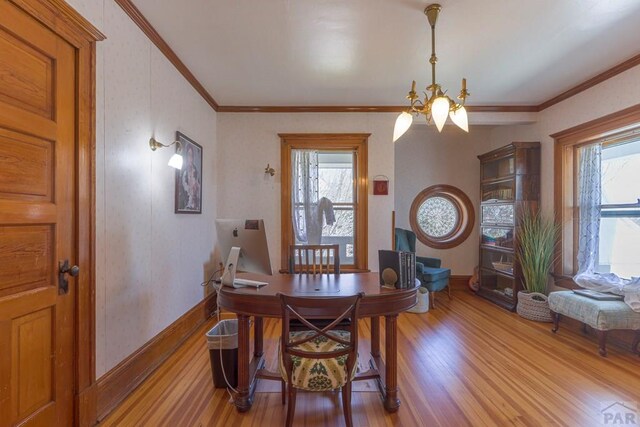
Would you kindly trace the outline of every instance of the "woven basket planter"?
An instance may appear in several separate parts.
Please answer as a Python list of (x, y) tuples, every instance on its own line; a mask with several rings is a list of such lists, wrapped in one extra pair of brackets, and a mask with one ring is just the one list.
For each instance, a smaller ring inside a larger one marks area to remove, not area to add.
[(522, 317), (526, 319), (541, 322), (551, 322), (553, 321), (549, 307), (548, 298), (546, 295), (539, 293), (534, 293), (519, 291), (518, 296), (517, 313)]

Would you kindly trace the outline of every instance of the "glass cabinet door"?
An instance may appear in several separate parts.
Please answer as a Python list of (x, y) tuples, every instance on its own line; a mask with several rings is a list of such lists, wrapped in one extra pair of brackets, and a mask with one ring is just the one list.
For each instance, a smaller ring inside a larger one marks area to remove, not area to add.
[(513, 228), (489, 227), (482, 227), (481, 243), (482, 245), (499, 247), (504, 248), (513, 249), (514, 245), (513, 236)]
[(489, 204), (487, 205), (482, 205), (481, 210), (482, 217), (480, 222), (483, 224), (510, 225), (514, 225), (514, 204)]
[(489, 180), (512, 176), (515, 172), (515, 165), (513, 157), (506, 157), (508, 158), (497, 159), (493, 161), (487, 162), (482, 165), (482, 180)]
[(490, 290), (499, 295), (510, 298), (514, 298), (513, 289), (513, 279), (510, 279), (504, 276), (498, 275), (494, 271), (481, 269), (481, 281), (483, 288)]
[(497, 251), (487, 250), (482, 250), (481, 266), (486, 269), (492, 269), (500, 272), (506, 274), (513, 275), (514, 271), (514, 255), (510, 253), (506, 253)]
[(486, 184), (482, 185), (482, 202), (501, 201), (514, 201), (514, 179), (507, 179), (507, 180), (490, 184)]

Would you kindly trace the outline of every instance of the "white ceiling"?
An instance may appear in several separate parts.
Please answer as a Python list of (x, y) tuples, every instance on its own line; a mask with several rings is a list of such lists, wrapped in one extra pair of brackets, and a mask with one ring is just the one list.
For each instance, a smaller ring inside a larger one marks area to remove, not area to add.
[[(428, 23), (422, 12), (429, 1), (399, 0), (133, 0), (136, 5), (220, 105), (250, 106), (405, 105), (404, 97), (414, 78), (423, 89), (431, 78), (427, 60), (430, 53), (430, 37)], [(640, 52), (640, 0), (440, 0), (443, 7), (436, 29), (439, 83), (453, 95), (459, 91), (461, 78), (466, 76), (471, 94), (468, 105), (537, 105)]]

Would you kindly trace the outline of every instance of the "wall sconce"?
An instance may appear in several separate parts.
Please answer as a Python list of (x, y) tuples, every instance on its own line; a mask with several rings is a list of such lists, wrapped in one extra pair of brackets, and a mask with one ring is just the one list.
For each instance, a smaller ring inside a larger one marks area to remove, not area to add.
[(275, 169), (269, 166), (271, 165), (269, 164), (268, 163), (265, 169), (265, 174), (268, 174), (273, 177), (275, 174)]
[(177, 152), (172, 155), (168, 163), (169, 166), (180, 170), (183, 164), (183, 158), (180, 153), (182, 148), (180, 142), (176, 140), (171, 143), (167, 145), (161, 143), (156, 140), (152, 137), (149, 141), (150, 150), (154, 151), (159, 148), (164, 148), (169, 147), (175, 144), (177, 145)]

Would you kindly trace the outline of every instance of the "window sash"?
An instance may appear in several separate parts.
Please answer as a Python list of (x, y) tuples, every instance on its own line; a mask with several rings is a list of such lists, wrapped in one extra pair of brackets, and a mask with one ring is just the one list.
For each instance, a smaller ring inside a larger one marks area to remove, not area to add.
[(601, 213), (601, 217), (608, 218), (636, 218), (640, 217), (640, 202), (636, 203), (628, 204), (606, 204), (600, 205)]

